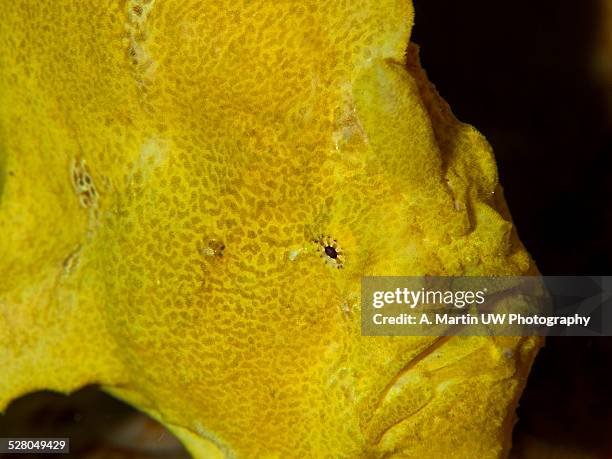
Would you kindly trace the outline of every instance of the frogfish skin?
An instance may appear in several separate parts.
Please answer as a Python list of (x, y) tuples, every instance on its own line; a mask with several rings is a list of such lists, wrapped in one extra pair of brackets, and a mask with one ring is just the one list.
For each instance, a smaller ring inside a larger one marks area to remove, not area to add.
[(360, 280), (369, 275), (531, 275), (538, 271), (517, 236), (500, 187), (491, 147), (473, 127), (458, 122), (420, 68), (417, 47), (409, 42), (414, 13), (410, 0), (308, 1), (112, 0), (104, 3), (69, 0), (0, 1), (0, 412), (17, 397), (42, 388), (67, 393), (93, 383), (165, 424), (196, 458), (500, 458), (508, 453), (517, 402), (541, 340), (533, 337), (366, 337), (360, 333)]

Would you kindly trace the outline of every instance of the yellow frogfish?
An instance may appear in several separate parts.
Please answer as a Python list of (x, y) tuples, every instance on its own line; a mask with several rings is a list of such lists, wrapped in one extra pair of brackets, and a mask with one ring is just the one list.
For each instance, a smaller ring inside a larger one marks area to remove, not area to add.
[(500, 187), (491, 147), (473, 127), (458, 122), (420, 68), (417, 47), (409, 42), (414, 13), (410, 0), (309, 1), (111, 0), (103, 3), (66, 0), (0, 2), (0, 412), (15, 398), (43, 388), (67, 393), (92, 383), (163, 422), (197, 458), (499, 458), (508, 454), (517, 403), (541, 340), (533, 337), (368, 337), (360, 332), (360, 282), (364, 275), (531, 275), (538, 271), (517, 236)]

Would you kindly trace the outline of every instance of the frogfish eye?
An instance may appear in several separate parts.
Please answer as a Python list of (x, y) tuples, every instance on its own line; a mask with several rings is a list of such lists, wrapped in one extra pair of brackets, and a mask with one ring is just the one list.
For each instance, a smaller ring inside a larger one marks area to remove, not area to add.
[(335, 248), (331, 246), (326, 246), (324, 249), (326, 255), (331, 258), (335, 260), (338, 256), (338, 254)]

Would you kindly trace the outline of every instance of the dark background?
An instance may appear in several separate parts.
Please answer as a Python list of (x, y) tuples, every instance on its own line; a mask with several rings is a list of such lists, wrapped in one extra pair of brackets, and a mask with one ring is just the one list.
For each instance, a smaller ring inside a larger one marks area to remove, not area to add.
[[(430, 78), (460, 120), (474, 125), (488, 138), (496, 154), (501, 182), (521, 239), (544, 275), (612, 275), (612, 76), (608, 72), (612, 63), (612, 39), (606, 44), (603, 37), (612, 35), (610, 10), (605, 11), (603, 0), (516, 0), (509, 2), (491, 0), (415, 0), (416, 17), (412, 40), (420, 46), (421, 61)], [(537, 357), (518, 411), (519, 418), (514, 437), (514, 457), (543, 457), (548, 447), (552, 458), (581, 451), (598, 458), (612, 459), (612, 338), (574, 338), (552, 337)]]
[[(603, 11), (604, 0), (515, 0), (511, 3), (493, 0), (415, 0), (416, 20), (412, 40), (420, 45), (422, 65), (458, 118), (479, 128), (495, 149), (501, 181), (521, 238), (544, 275), (612, 275), (612, 141), (612, 76), (605, 70), (612, 60), (612, 43), (603, 43), (604, 33), (612, 34), (610, 12)], [(513, 457), (525, 458), (549, 457), (570, 457), (570, 450), (588, 452), (595, 458), (612, 458), (612, 338), (558, 338), (550, 338), (537, 358), (520, 404)], [(6, 435), (17, 434), (70, 436), (80, 456), (90, 458), (114, 457), (118, 458), (185, 457), (179, 445), (159, 425), (92, 387), (67, 397), (41, 392), (15, 401), (0, 422), (0, 429)]]

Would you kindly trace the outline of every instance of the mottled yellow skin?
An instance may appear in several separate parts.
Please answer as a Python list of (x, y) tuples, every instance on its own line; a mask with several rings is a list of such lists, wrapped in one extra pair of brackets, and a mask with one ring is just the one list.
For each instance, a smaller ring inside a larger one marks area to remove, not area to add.
[[(507, 453), (516, 403), (540, 340), (529, 338), (360, 337), (359, 281), (362, 275), (466, 275), (535, 273), (534, 265), (519, 242), (502, 199), (490, 146), (472, 127), (457, 122), (423, 75), (415, 48), (408, 45), (413, 16), (410, 1), (299, 2), (279, 1), (226, 2), (174, 0), (83, 2), (72, 0), (0, 2), (0, 391), (0, 409), (23, 393), (44, 388), (67, 392), (92, 382), (161, 420), (181, 438), (196, 458), (314, 458), (333, 457), (496, 458)], [(322, 257), (321, 238), (336, 240), (343, 262)]]

